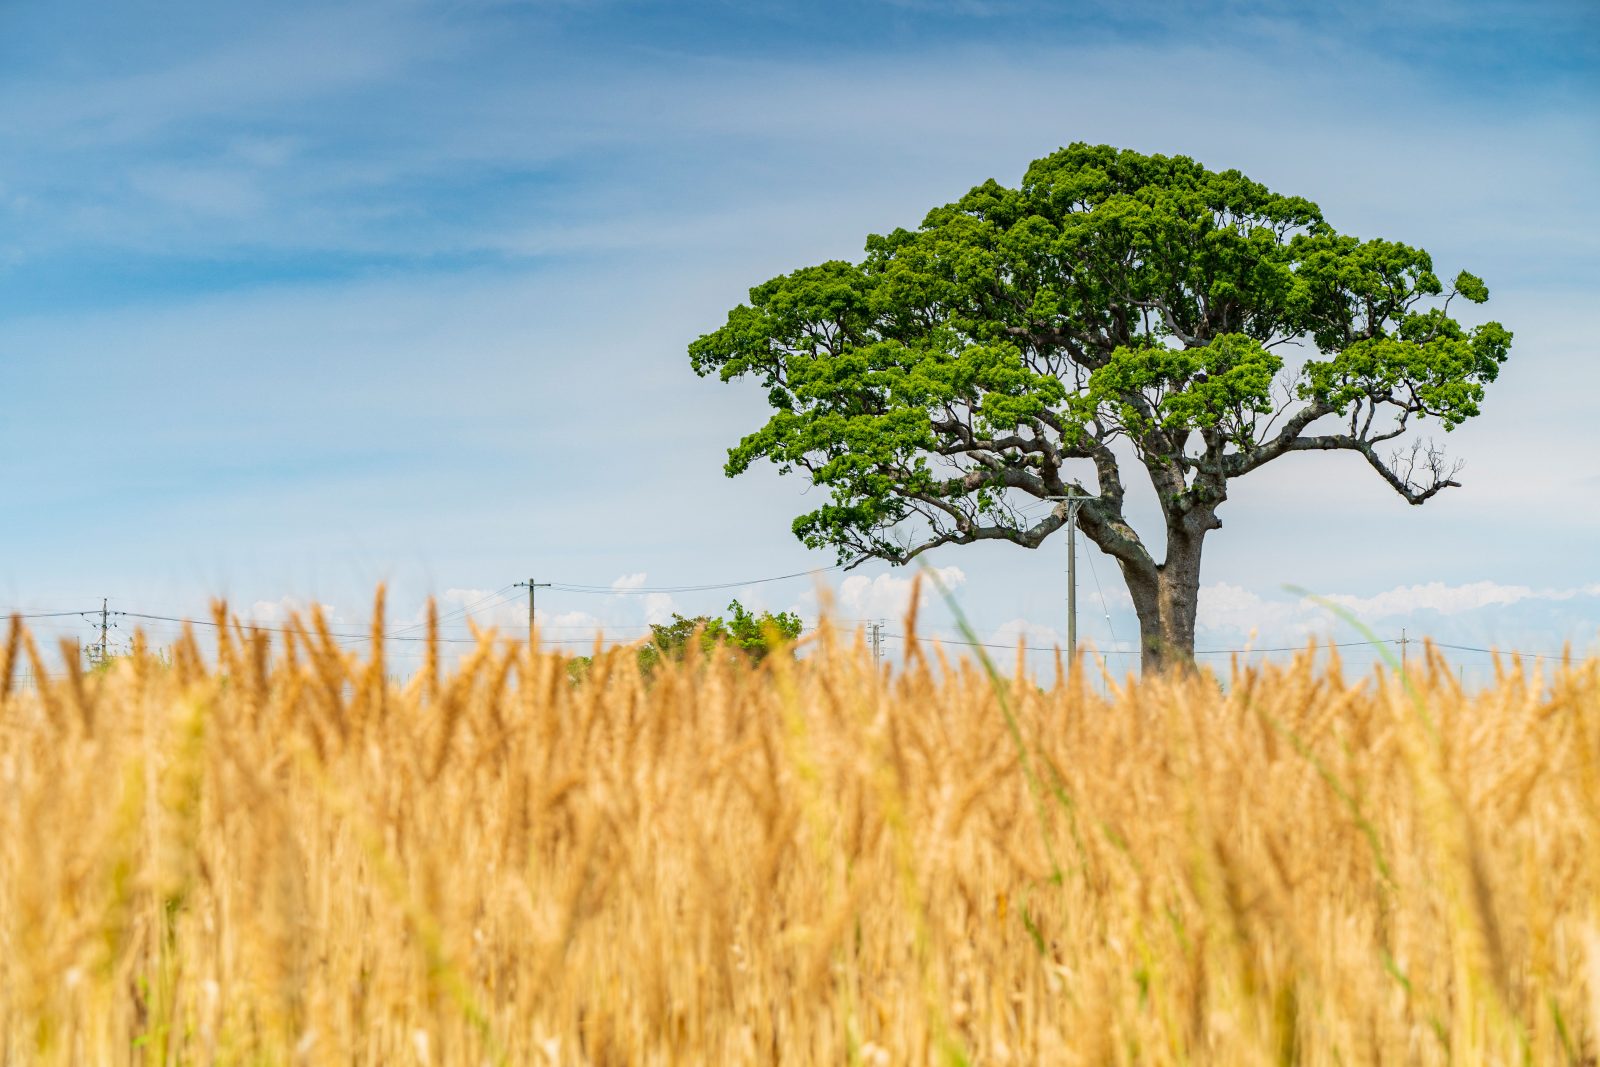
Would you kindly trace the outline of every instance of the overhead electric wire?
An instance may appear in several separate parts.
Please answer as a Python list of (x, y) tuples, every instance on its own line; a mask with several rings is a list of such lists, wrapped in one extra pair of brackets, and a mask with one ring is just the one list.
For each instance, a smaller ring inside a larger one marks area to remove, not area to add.
[[(438, 616), (435, 622), (440, 624), (477, 609), (490, 601), (502, 596), (518, 586), (518, 583), (513, 583), (486, 595), (473, 602)], [(401, 626), (388, 632), (385, 636), (394, 636), (427, 626), (427, 620), (418, 623)]]
[[(1273, 647), (1194, 650), (1195, 655), (1243, 654), (1303, 651), (1305, 644)], [(132, 612), (119, 612), (122, 616), (174, 624), (191, 624), (215, 628), (218, 624), (213, 620), (186, 619)], [(926, 638), (945, 644), (999, 649), (1013, 651), (1019, 646), (1004, 643), (978, 642), (934, 636)], [(312, 630), (296, 630), (257, 624), (248, 620), (235, 620), (241, 627), (267, 633), (307, 635), (317, 632)], [(547, 639), (552, 644), (588, 644), (596, 636), (604, 638), (604, 629), (588, 637), (558, 638)], [(343, 641), (370, 641), (372, 635), (336, 633), (329, 631), (330, 638)], [(1319, 647), (1343, 648), (1372, 645), (1370, 641), (1319, 643)], [(1114, 650), (1096, 651), (1097, 655), (1140, 655), (1140, 650)], [(478, 639), (439, 637), (440, 643), (475, 644)], [(389, 639), (403, 642), (426, 643), (427, 637), (391, 637), (384, 635)], [(1026, 651), (1052, 652), (1059, 651), (1055, 647), (1023, 645)], [(884, 638), (904, 640), (904, 635), (885, 633)], [(1397, 639), (1385, 639), (1380, 643), (1389, 644), (1397, 643)], [(1490, 651), (1459, 646), (1440, 647), (1459, 647), (1471, 651)]]
[[(1194, 655), (1247, 654), (1277, 652), (1302, 652), (1307, 646), (1303, 645), (1252, 648), (1200, 649), (1192, 651)], [(925, 639), (947, 644), (1015, 651), (1019, 646), (1011, 644), (990, 642), (978, 642), (930, 635)], [(1319, 642), (1317, 647), (1328, 647), (1341, 648), (1373, 645), (1372, 641), (1353, 641), (1349, 642)], [(1104, 656), (1115, 655), (1141, 655), (1143, 650), (1097, 650), (1093, 654)], [(1058, 647), (1023, 645), (1023, 649), (1028, 651), (1051, 652), (1061, 651)], [(883, 634), (886, 638), (904, 640), (904, 635), (894, 634)], [(1384, 639), (1378, 643), (1390, 644), (1397, 643), (1397, 639)]]
[(643, 586), (619, 588), (614, 585), (605, 586), (561, 583), (551, 583), (550, 588), (554, 590), (574, 593), (616, 595), (622, 596), (667, 593), (682, 593), (733, 589), (817, 575), (843, 569), (847, 564), (837, 563), (830, 566), (776, 576), (740, 581), (673, 586)]
[[(193, 619), (133, 612), (121, 612), (127, 617), (173, 624), (202, 626), (215, 628), (219, 625), (215, 620)], [(258, 632), (309, 636), (318, 632), (313, 628), (294, 629), (268, 625), (251, 620), (230, 620), (243, 628)], [(330, 630), (327, 636), (338, 641), (371, 641), (371, 634), (356, 634), (336, 633)], [(475, 643), (476, 639), (440, 637), (441, 643)], [(392, 640), (426, 642), (427, 637), (394, 637)]]
[[(188, 624), (215, 628), (219, 625), (214, 620), (192, 619), (132, 612), (115, 613), (131, 618), (174, 624)], [(313, 628), (298, 630), (258, 623), (252, 620), (231, 620), (243, 628), (259, 632), (308, 636), (318, 633)], [(371, 641), (371, 634), (337, 633), (329, 630), (328, 636), (337, 641)], [(588, 637), (552, 638), (547, 643), (558, 644), (579, 644), (590, 643), (593, 639), (592, 635)], [(424, 636), (393, 636), (385, 633), (384, 639), (412, 643), (426, 643), (429, 639)], [(479, 639), (473, 637), (456, 638), (440, 636), (438, 642), (454, 644), (477, 644)]]
[(1436, 647), (1462, 651), (1548, 660), (1560, 660), (1565, 656), (1542, 653), (1537, 653), (1514, 650), (1485, 648), (1453, 644), (1429, 639)]
[(1114, 649), (1121, 651), (1117, 647), (1120, 643), (1116, 636), (1108, 604), (1098, 579), (1097, 571), (1093, 560), (1094, 552), (1086, 552), (1085, 557), (1088, 562), (1097, 591)]
[(6, 617), (25, 619), (62, 617), (86, 615), (91, 613), (98, 614), (101, 609), (88, 609), (84, 611), (65, 611), (30, 613), (11, 613)]
[[(220, 625), (214, 620), (185, 618), (134, 612), (121, 612), (117, 613), (131, 618), (182, 625), (194, 625), (215, 628)], [(220, 624), (225, 626), (235, 623), (240, 627), (258, 632), (288, 634), (311, 634), (317, 631), (310, 628), (298, 630), (268, 625), (252, 620), (242, 620), (236, 619), (227, 624)], [(331, 632), (327, 635), (337, 640), (370, 640), (370, 634), (340, 634)], [(404, 637), (395, 640), (406, 640)]]
[[(552, 583), (551, 588), (559, 591), (616, 595), (707, 591), (770, 583), (836, 571), (847, 565), (843, 564), (746, 581), (676, 586), (636, 587), (631, 589)], [(1560, 660), (1565, 656), (1512, 649), (1497, 649), (1432, 640), (1433, 646), (1449, 650), (1543, 660)], [(541, 639), (546, 644), (587, 644), (619, 631), (639, 631), (651, 629), (649, 625), (619, 624), (613, 627), (597, 626), (587, 636)], [(105, 615), (175, 625), (218, 626), (217, 621), (129, 611), (114, 611)], [(1296, 652), (1306, 649), (1306, 644), (1194, 650), (1193, 655), (1215, 655)], [(63, 611), (12, 613), (11, 617), (22, 619), (54, 619), (79, 618), (95, 624), (103, 609), (87, 609), (79, 611)], [(316, 630), (293, 629), (251, 620), (232, 619), (228, 624), (266, 633), (310, 635)], [(502, 596), (518, 586), (511, 584), (440, 617), (440, 622), (466, 614)], [(944, 644), (1015, 651), (1018, 645), (995, 642), (979, 642), (936, 636), (931, 638)], [(1346, 648), (1401, 644), (1403, 639), (1390, 638), (1373, 641), (1318, 642), (1319, 647)], [(1109, 610), (1091, 555), (1088, 560), (1113, 644), (1118, 643)], [(381, 635), (386, 641), (424, 643), (427, 636), (405, 636), (405, 631), (417, 629), (425, 623), (407, 625)], [(329, 631), (327, 635), (338, 642), (372, 641), (372, 634)], [(478, 637), (438, 637), (439, 642), (451, 644), (476, 644)], [(1141, 650), (1112, 649), (1095, 653), (1102, 656), (1142, 654)], [(1021, 645), (1025, 651), (1056, 652), (1055, 647)], [(554, 625), (549, 630), (577, 630), (579, 625)], [(885, 633), (887, 639), (905, 640), (905, 635)]]

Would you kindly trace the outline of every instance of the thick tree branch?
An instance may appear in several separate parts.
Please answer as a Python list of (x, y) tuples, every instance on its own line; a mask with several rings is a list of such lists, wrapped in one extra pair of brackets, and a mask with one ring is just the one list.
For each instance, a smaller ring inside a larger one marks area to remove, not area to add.
[(1320, 401), (1314, 401), (1288, 418), (1275, 436), (1253, 448), (1225, 456), (1224, 468), (1227, 477), (1237, 477), (1248, 473), (1288, 452), (1296, 449), (1296, 441), (1306, 440), (1299, 435), (1318, 419), (1335, 412), (1334, 408)]
[[(1460, 486), (1453, 478), (1462, 468), (1462, 463), (1447, 464), (1444, 452), (1431, 443), (1415, 442), (1408, 453), (1394, 452), (1386, 463), (1374, 447), (1375, 442), (1388, 439), (1388, 435), (1367, 441), (1350, 435), (1340, 434), (1300, 438), (1290, 444), (1287, 451), (1344, 450), (1358, 452), (1409, 504), (1420, 505), (1445, 488)], [(1426, 473), (1428, 479), (1426, 483), (1416, 481), (1417, 473)]]

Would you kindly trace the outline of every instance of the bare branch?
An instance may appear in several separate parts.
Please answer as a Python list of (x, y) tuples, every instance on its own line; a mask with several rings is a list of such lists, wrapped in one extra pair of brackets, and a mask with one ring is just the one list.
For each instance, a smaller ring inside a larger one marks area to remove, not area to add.
[[(1413, 442), (1409, 450), (1396, 449), (1390, 456), (1386, 465), (1377, 461), (1376, 453), (1369, 449), (1365, 453), (1370, 463), (1413, 505), (1419, 505), (1446, 487), (1460, 487), (1455, 477), (1465, 466), (1461, 459), (1448, 464), (1445, 452), (1430, 439), (1425, 443), (1420, 440)], [(1426, 481), (1419, 480), (1418, 474), (1426, 475)]]
[(1285, 446), (1285, 451), (1342, 450), (1358, 452), (1399, 493), (1411, 504), (1420, 505), (1445, 488), (1460, 486), (1455, 477), (1463, 467), (1462, 462), (1448, 463), (1444, 451), (1432, 442), (1415, 442), (1408, 451), (1396, 449), (1386, 462), (1378, 453), (1373, 444), (1394, 437), (1394, 432), (1367, 440), (1344, 434), (1297, 438)]

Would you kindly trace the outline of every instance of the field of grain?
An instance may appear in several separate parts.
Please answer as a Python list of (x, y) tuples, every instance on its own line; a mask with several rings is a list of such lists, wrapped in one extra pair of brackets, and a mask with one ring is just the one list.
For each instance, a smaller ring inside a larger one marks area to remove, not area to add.
[[(642, 679), (630, 652), (600, 654), (586, 680), (572, 683), (562, 657), (487, 638), (455, 665), (432, 644), (427, 669), (403, 688), (388, 681), (382, 658), (352, 654), (313, 619), (296, 635), (216, 629), (172, 647), (0, 697), (0, 1063), (21, 1064), (920, 1064), (1593, 1063), (1600, 1046), (1600, 661), (1577, 662), (1542, 680), (1508, 669), (1494, 687), (1464, 695), (1440, 658), (1413, 659), (1409, 690), (1394, 673), (1346, 677), (1327, 652), (1284, 666), (1100, 688), (986, 672), (913, 642), (904, 670), (879, 671), (858, 636), (822, 628), (793, 659), (692, 658)], [(4, 675), (41, 656), (14, 622)]]

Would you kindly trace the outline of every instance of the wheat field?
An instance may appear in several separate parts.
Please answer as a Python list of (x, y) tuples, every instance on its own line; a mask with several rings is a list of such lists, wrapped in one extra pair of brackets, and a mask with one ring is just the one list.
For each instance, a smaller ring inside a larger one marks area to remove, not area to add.
[(643, 677), (628, 649), (599, 653), (584, 681), (570, 681), (565, 658), (488, 634), (456, 665), (430, 640), (425, 669), (403, 687), (388, 680), (380, 640), (352, 653), (316, 617), (273, 634), (224, 625), (158, 655), (140, 648), (102, 673), (59, 672), (30, 692), (10, 690), (19, 665), (47, 674), (33, 639), (13, 620), (0, 699), (0, 1063), (21, 1064), (1477, 1064), (1594, 1064), (1600, 1047), (1600, 661), (1574, 662), (1538, 679), (1508, 663), (1493, 686), (1465, 694), (1434, 651), (1404, 679), (1391, 670), (1347, 677), (1330, 650), (1283, 665), (1091, 687), (1005, 668), (998, 677), (913, 639), (903, 669), (879, 670), (859, 637), (823, 626), (798, 653), (753, 666), (730, 656), (692, 657)]

